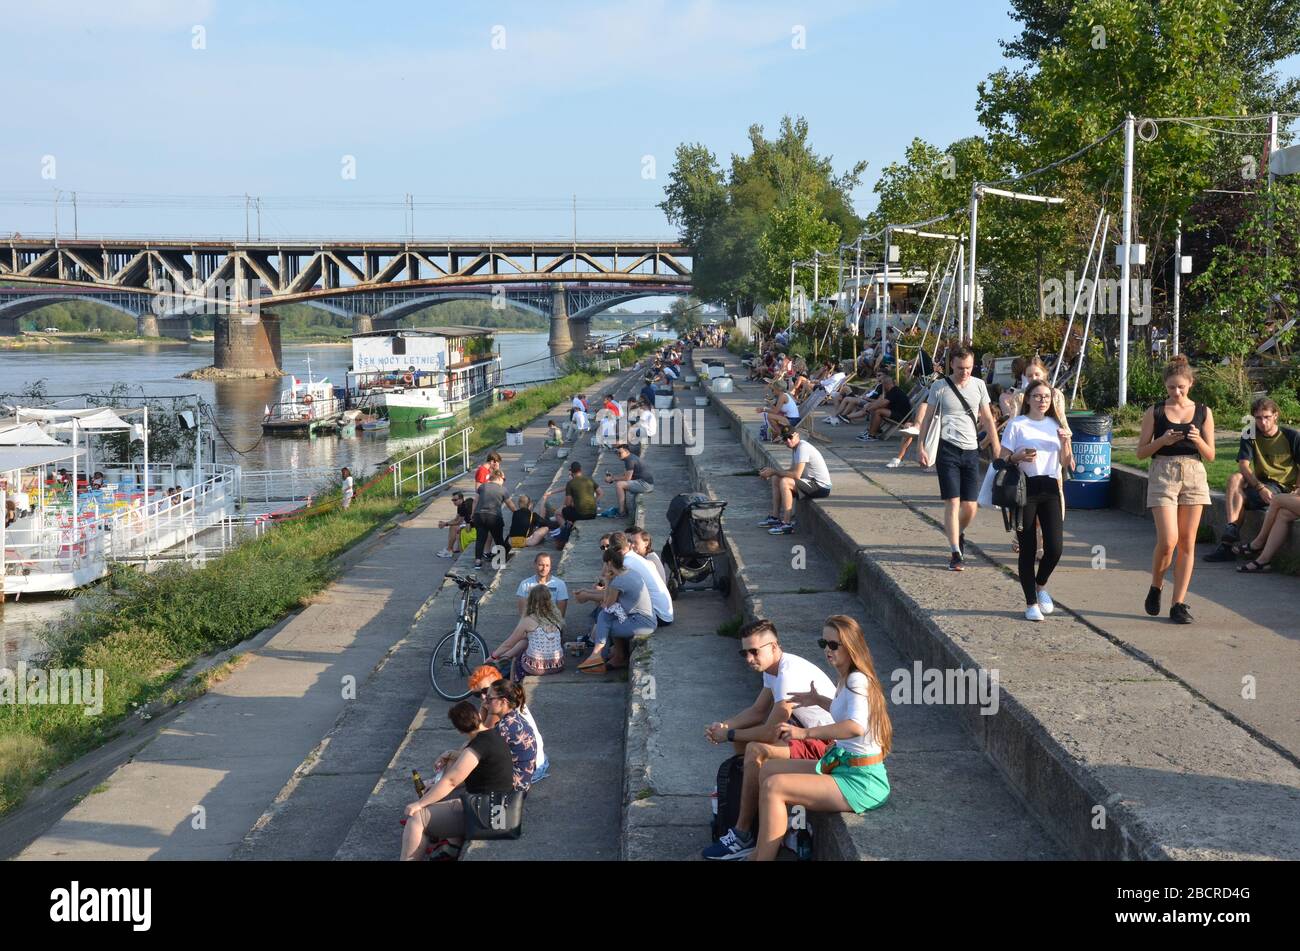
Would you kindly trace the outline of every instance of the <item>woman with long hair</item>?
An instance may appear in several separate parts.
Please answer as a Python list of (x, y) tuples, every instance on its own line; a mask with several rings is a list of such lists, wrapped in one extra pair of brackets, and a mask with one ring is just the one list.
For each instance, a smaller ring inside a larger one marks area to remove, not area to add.
[(779, 726), (779, 741), (818, 739), (832, 741), (821, 760), (767, 759), (760, 768), (759, 821), (752, 861), (769, 861), (775, 859), (786, 829), (788, 808), (799, 804), (811, 810), (860, 813), (881, 806), (891, 791), (883, 761), (892, 748), (892, 727), (882, 687), (858, 621), (844, 614), (827, 617), (818, 643), (839, 676), (835, 698), (823, 697), (810, 683), (810, 691), (775, 699), (792, 701), (797, 707), (817, 705), (830, 710), (834, 723), (809, 729), (788, 723)]
[(1203, 507), (1211, 503), (1204, 463), (1215, 459), (1214, 422), (1209, 406), (1192, 401), (1188, 395), (1196, 379), (1185, 355), (1176, 355), (1168, 364), (1163, 375), (1168, 398), (1145, 411), (1136, 453), (1138, 459), (1151, 458), (1146, 499), (1156, 525), (1156, 542), (1153, 554), (1151, 584), (1144, 606), (1148, 615), (1159, 616), (1164, 576), (1173, 562), (1174, 586), (1169, 618), (1176, 623), (1190, 624), (1194, 621), (1185, 601), (1194, 567), (1193, 554)]
[(550, 589), (545, 584), (537, 584), (528, 593), (524, 613), (506, 640), (490, 656), (488, 660), (511, 659), (511, 679), (519, 683), (528, 675), (538, 676), (563, 671), (565, 663), (562, 642), (564, 621), (553, 600)]
[[(1046, 588), (1047, 581), (1060, 559), (1063, 547), (1063, 515), (1059, 477), (1063, 467), (1073, 469), (1074, 465), (1069, 438), (1064, 438), (1054, 402), (1055, 389), (1043, 379), (1030, 381), (1023, 395), (1024, 412), (1008, 422), (1001, 441), (1001, 458), (1017, 465), (1026, 477), (1026, 499), (1019, 533), (1019, 574), (1025, 597), (1027, 620), (1041, 621), (1055, 609)], [(1037, 528), (1041, 528), (1043, 554), (1035, 572)]]

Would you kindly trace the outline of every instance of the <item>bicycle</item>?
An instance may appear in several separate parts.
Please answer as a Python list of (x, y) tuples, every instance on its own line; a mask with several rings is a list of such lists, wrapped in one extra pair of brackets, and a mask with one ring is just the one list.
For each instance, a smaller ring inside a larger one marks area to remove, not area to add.
[(476, 630), (478, 602), (486, 586), (473, 576), (468, 577), (448, 572), (446, 577), (457, 585), (461, 593), (457, 620), (453, 628), (438, 641), (431, 658), (430, 667), (431, 682), (435, 690), (442, 698), (453, 702), (462, 700), (469, 696), (468, 677), (475, 669), (487, 662), (488, 650), (484, 641)]

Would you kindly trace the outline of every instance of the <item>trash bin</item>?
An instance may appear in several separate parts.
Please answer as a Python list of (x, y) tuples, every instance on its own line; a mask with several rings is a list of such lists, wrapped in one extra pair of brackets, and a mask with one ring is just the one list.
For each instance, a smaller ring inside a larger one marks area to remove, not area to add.
[(655, 388), (655, 409), (673, 409), (674, 395), (671, 388), (665, 389)]
[(1067, 473), (1064, 488), (1067, 508), (1082, 509), (1096, 509), (1110, 507), (1111, 452), (1111, 418), (1106, 414), (1079, 412), (1066, 414), (1074, 437), (1072, 441), (1076, 469), (1073, 473)]
[(729, 393), (733, 392), (733, 378), (725, 375), (712, 378), (711, 388), (714, 393)]

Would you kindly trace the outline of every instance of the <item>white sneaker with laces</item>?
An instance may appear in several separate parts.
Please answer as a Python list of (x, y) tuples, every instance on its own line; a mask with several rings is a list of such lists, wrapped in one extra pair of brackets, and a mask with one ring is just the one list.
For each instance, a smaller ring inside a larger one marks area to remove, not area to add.
[(1027, 620), (1039, 622), (1044, 621), (1044, 616), (1038, 605), (1034, 604), (1027, 607), (1024, 615)]
[(914, 425), (910, 425), (900, 428), (899, 432), (904, 435), (919, 436), (920, 434), (919, 428)]
[(1037, 592), (1037, 599), (1038, 605), (1044, 615), (1051, 614), (1054, 610), (1054, 603), (1048, 592), (1044, 589)]
[(447, 559), (454, 557), (454, 553), (447, 549), (444, 549), (437, 554), (437, 557)]
[(902, 458), (895, 458), (886, 463), (886, 468), (895, 469), (901, 467), (902, 463)]

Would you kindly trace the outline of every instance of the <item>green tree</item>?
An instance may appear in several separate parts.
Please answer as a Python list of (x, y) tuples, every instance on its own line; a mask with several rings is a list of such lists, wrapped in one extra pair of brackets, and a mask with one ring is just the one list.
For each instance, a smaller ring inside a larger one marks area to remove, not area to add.
[[(842, 236), (840, 226), (824, 217), (821, 209), (811, 197), (797, 193), (771, 212), (767, 228), (759, 239), (759, 279), (763, 300), (780, 300), (788, 291), (788, 280), (791, 261), (809, 259), (815, 250), (833, 256)], [(832, 282), (833, 271), (828, 270), (820, 291), (827, 294), (835, 290)]]

